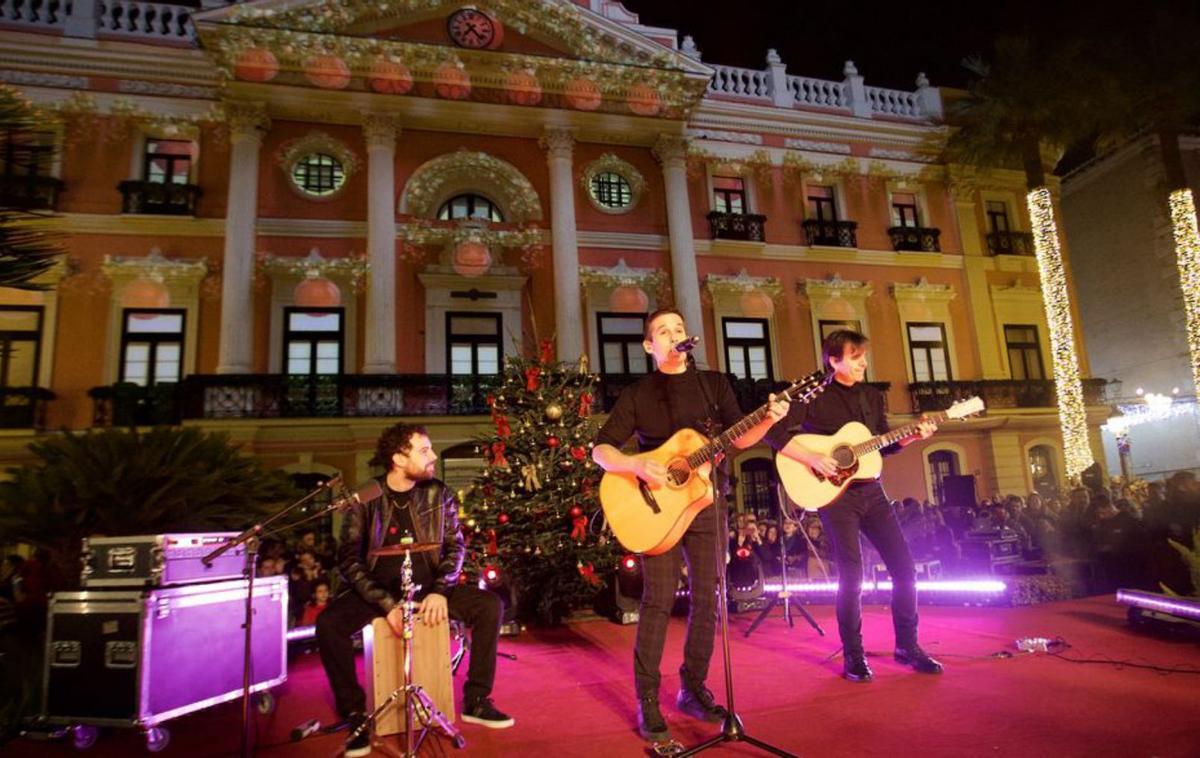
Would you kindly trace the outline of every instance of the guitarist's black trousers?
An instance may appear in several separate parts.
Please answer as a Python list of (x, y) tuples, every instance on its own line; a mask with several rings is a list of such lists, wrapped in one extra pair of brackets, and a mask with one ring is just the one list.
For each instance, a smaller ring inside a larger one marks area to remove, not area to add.
[(683, 685), (695, 689), (702, 686), (707, 676), (713, 648), (717, 615), (717, 592), (718, 578), (715, 560), (717, 538), (727, 539), (726, 535), (718, 535), (713, 522), (718, 503), (700, 512), (680, 541), (668, 552), (654, 556), (642, 555), (643, 590), (634, 655), (635, 686), (639, 699), (658, 694), (661, 677), (659, 670), (670, 616), (681, 571), (681, 558), (687, 561), (691, 601), (684, 651), (684, 662), (680, 672)]
[(853, 483), (837, 500), (819, 511), (824, 530), (831, 538), (838, 574), (839, 585), (836, 608), (840, 636), (847, 656), (863, 655), (861, 601), (863, 563), (859, 533), (865, 534), (883, 558), (893, 582), (892, 613), (897, 648), (916, 647), (918, 619), (916, 580), (914, 562), (904, 536), (881, 485), (876, 481)]

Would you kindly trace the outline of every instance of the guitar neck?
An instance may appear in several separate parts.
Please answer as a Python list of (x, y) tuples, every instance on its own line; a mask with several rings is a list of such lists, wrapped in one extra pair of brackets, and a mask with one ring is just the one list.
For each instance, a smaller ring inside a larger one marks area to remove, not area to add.
[[(851, 448), (857, 457), (883, 449), (917, 433), (920, 421), (917, 421), (890, 431), (885, 434), (876, 436)], [(945, 421), (948, 417), (946, 413), (941, 412), (924, 417), (924, 419), (938, 423)]]
[[(713, 459), (715, 455), (725, 451), (739, 438), (763, 421), (769, 413), (770, 403), (765, 403), (704, 446), (698, 449), (686, 458), (689, 467), (693, 470)], [(807, 403), (814, 394), (824, 388), (824, 383), (806, 387), (803, 382), (797, 382), (779, 394), (785, 395), (793, 402)]]

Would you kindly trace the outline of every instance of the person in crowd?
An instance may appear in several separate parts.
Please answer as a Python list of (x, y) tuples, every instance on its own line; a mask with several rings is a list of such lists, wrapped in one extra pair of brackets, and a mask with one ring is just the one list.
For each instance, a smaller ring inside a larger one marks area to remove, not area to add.
[(1143, 581), (1142, 567), (1145, 561), (1145, 534), (1143, 525), (1126, 510), (1120, 508), (1105, 494), (1099, 494), (1092, 500), (1096, 519), (1091, 529), (1091, 542), (1093, 553), (1101, 571), (1099, 591), (1111, 592), (1120, 586), (1140, 586)]
[(25, 562), (24, 558), (16, 553), (5, 556), (0, 567), (0, 597), (14, 603), (21, 588), (21, 570)]
[(326, 608), (330, 598), (330, 586), (327, 580), (322, 579), (314, 583), (312, 599), (305, 603), (298, 626), (310, 626), (315, 625), (317, 619)]
[(756, 552), (766, 576), (778, 576), (781, 571), (781, 562), (782, 554), (779, 527), (773, 523), (767, 525), (765, 536), (761, 543), (756, 546)]

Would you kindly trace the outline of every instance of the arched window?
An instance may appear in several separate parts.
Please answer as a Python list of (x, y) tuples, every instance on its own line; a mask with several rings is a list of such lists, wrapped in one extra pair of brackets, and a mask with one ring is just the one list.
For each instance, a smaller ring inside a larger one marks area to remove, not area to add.
[(442, 205), (438, 213), (438, 220), (450, 220), (471, 218), (500, 223), (504, 221), (503, 215), (498, 207), (485, 197), (475, 194), (461, 194), (452, 198)]
[(947, 477), (959, 475), (960, 471), (959, 455), (951, 450), (937, 450), (929, 454), (928, 459), (929, 471), (934, 500), (938, 505), (945, 506), (944, 482)]
[(1048, 445), (1037, 445), (1029, 449), (1028, 460), (1034, 491), (1044, 495), (1052, 494), (1058, 489), (1058, 482), (1055, 470), (1053, 449)]

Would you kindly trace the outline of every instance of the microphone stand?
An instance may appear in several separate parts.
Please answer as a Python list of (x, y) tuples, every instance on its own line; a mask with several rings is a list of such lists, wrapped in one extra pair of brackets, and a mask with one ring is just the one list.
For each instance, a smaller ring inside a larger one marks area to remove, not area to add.
[[(246, 545), (244, 574), (247, 580), (247, 589), (243, 627), (244, 631), (244, 647), (242, 693), (242, 728), (241, 757), (248, 758), (253, 754), (253, 740), (251, 736), (251, 706), (252, 632), (255, 565), (260, 540), (265, 528), (314, 498), (323, 491), (331, 490), (336, 483), (340, 485), (340, 475), (274, 514), (265, 521), (255, 524), (200, 559), (206, 567), (211, 566), (218, 557), (240, 545)], [(331, 505), (326, 511), (334, 509), (337, 505)]]
[[(775, 597), (770, 600), (743, 635), (748, 638), (768, 617), (775, 606), (782, 603), (783, 607), (783, 616), (790, 627), (794, 627), (794, 621), (792, 615), (792, 604), (790, 600), (790, 593), (788, 589), (787, 541), (782, 534), (782, 526), (785, 519), (792, 521), (785, 511), (785, 501), (786, 495), (781, 482), (776, 482), (778, 506), (780, 518), (780, 534), (779, 541), (781, 556), (781, 573), (782, 589)], [(817, 631), (820, 636), (825, 636), (825, 632), (816, 620), (798, 601), (795, 605), (795, 610)]]
[[(679, 758), (694, 755), (727, 742), (745, 742), (766, 752), (785, 758), (798, 758), (794, 755), (747, 734), (735, 709), (731, 654), (729, 636), (727, 573), (727, 502), (718, 488), (718, 461), (715, 454), (710, 471), (710, 480), (715, 500), (713, 509), (715, 558), (717, 564), (718, 586), (718, 607), (724, 668), (727, 711), (720, 733), (696, 746), (676, 754)], [(716, 439), (715, 403), (698, 373), (697, 380), (709, 412), (704, 432), (710, 439)], [(688, 365), (696, 371), (694, 358), (689, 352)], [(717, 451), (717, 455), (723, 455), (725, 451)]]

